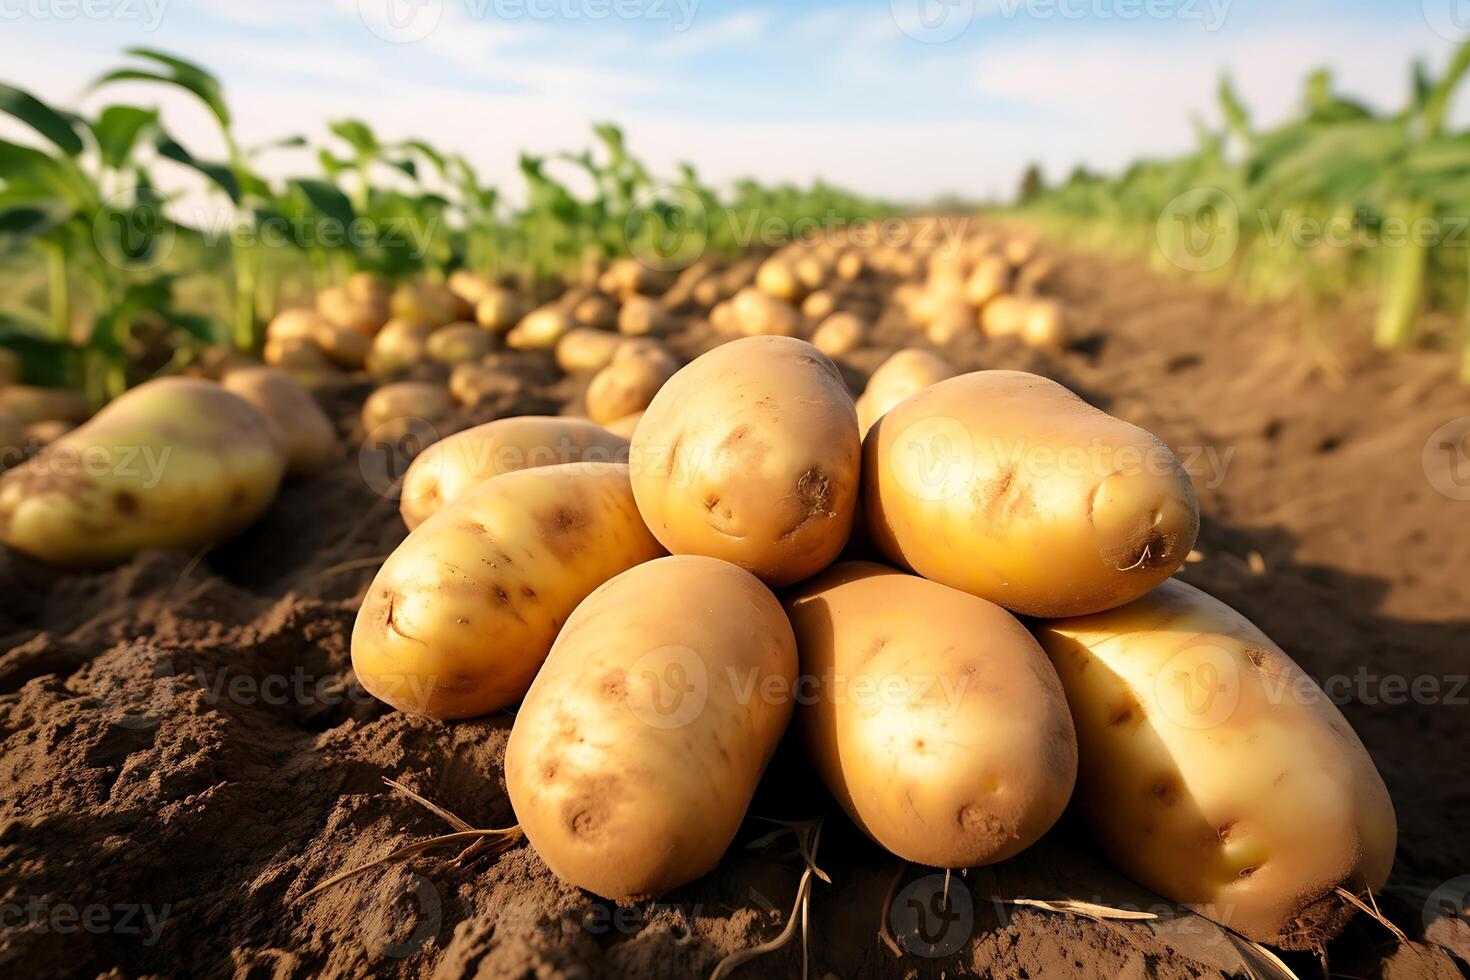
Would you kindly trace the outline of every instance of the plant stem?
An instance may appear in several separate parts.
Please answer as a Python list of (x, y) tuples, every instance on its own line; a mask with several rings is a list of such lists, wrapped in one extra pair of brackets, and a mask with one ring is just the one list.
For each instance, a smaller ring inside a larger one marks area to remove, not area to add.
[(1375, 343), (1381, 350), (1405, 346), (1411, 341), (1423, 293), (1429, 247), (1415, 238), (1415, 228), (1421, 220), (1433, 216), (1430, 206), (1422, 202), (1400, 202), (1389, 210), (1388, 219), (1403, 222), (1407, 239), (1392, 246), (1384, 245), (1383, 281), (1375, 330)]
[(46, 247), (48, 274), (49, 297), (48, 306), (56, 339), (64, 344), (70, 342), (72, 314), (68, 276), (68, 262), (64, 247), (58, 244), (51, 244)]

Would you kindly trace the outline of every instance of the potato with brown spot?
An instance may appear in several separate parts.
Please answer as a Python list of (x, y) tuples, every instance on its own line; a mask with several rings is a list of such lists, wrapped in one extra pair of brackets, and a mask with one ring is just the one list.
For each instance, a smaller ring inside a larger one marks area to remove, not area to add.
[(930, 351), (917, 348), (907, 348), (897, 352), (884, 361), (871, 376), (863, 393), (856, 401), (856, 406), (861, 434), (865, 436), (876, 420), (918, 391), (954, 376), (957, 372), (943, 357)]
[(885, 557), (924, 576), (1027, 615), (1052, 617), (1088, 614), (1128, 603), (1170, 577), (1191, 551), (1200, 523), (1190, 478), (1169, 448), (1149, 433), (1090, 406), (1058, 383), (1022, 371), (982, 371), (946, 380), (918, 392), (884, 415), (865, 437), (863, 467), (864, 497), (870, 533)]
[(229, 371), (222, 380), (223, 387), (247, 401), (271, 424), (286, 455), (288, 476), (301, 477), (319, 472), (341, 457), (335, 427), (310, 392), (287, 374), (269, 367), (254, 367)]
[(417, 527), (379, 570), (359, 612), (352, 638), (352, 663), (360, 684), (376, 697), (402, 710), (442, 719), (474, 717), (508, 706), (522, 697), (572, 610), (592, 591), (612, 576), (663, 553), (637, 513), (624, 463), (574, 463), (507, 473), (481, 483)]
[(119, 563), (150, 547), (195, 550), (230, 538), (252, 523), (274, 499), (287, 463), (270, 423), (244, 400), (210, 380), (174, 377), (148, 381), (117, 398), (88, 422), (54, 442), (35, 457), (0, 476), (0, 540), (11, 547), (52, 564), (74, 567), (96, 567)]
[(500, 419), (459, 432), (434, 444), (413, 460), (404, 477), (400, 508), (405, 523), (411, 530), (476, 486), (495, 476), (525, 469), (578, 462), (627, 462), (629, 441), (585, 420), (546, 416), (519, 416)]
[(658, 392), (679, 370), (679, 362), (665, 349), (652, 341), (632, 340), (619, 347), (608, 366), (599, 372), (590, 382), (585, 398), (588, 416), (597, 422), (606, 424), (647, 409)]
[(1379, 891), (1389, 874), (1396, 844), (1396, 817), (1386, 789), (1366, 750), (1329, 697), (1273, 642), (1235, 610), (1189, 585), (1173, 579), (1136, 601), (1106, 613), (1041, 623), (1037, 631), (1063, 682), (1076, 724), (1081, 758), (1077, 796), (1081, 812), (1109, 859), (1125, 874), (1156, 892), (1259, 942), (1290, 949), (1316, 949), (1337, 934), (1355, 909), (1333, 891)]
[(633, 439), (634, 487), (642, 513), (656, 536), (675, 554), (702, 554), (736, 563), (775, 587), (801, 580), (832, 563), (851, 531), (858, 490), (860, 449), (853, 402), (834, 364), (810, 344), (788, 337), (745, 338), (716, 348), (685, 367), (666, 384), (650, 404)]
[(1077, 743), (1060, 682), (1035, 640), (1013, 616), (992, 603), (906, 573), (863, 562), (843, 562), (802, 586), (784, 602), (798, 641), (803, 672), (817, 685), (798, 710), (797, 722), (816, 767), (839, 804), (867, 835), (903, 859), (937, 867), (970, 867), (1005, 860), (1034, 843), (1057, 821), (1071, 795), (1077, 772)]
[(614, 578), (588, 597), (572, 614), (518, 712), (506, 750), (504, 777), (514, 812), (531, 845), (559, 878), (610, 900), (654, 897), (702, 876), (718, 864), (741, 825), (758, 782), (790, 719), (798, 664), (791, 628), (774, 596), (755, 577), (728, 563), (696, 556), (677, 556), (642, 564)]

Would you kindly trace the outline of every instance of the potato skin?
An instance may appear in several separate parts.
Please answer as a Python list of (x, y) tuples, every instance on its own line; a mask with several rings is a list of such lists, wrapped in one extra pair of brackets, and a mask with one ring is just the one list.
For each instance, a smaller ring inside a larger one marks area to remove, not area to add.
[(335, 427), (320, 406), (305, 387), (284, 372), (268, 367), (254, 367), (229, 371), (222, 380), (223, 387), (247, 401), (274, 427), (287, 458), (287, 475), (295, 477), (308, 476), (324, 469), (340, 457)]
[(1124, 605), (1168, 578), (1187, 557), (1199, 529), (1198, 507), (1189, 478), (1171, 451), (1153, 435), (1091, 407), (1061, 385), (1022, 371), (981, 371), (940, 382), (906, 399), (876, 422), (864, 442), (863, 485), (867, 519), (875, 542), (885, 556), (925, 577), (990, 600), (1014, 612), (1041, 617), (1082, 615)]
[(627, 462), (629, 441), (585, 420), (547, 416), (516, 416), (497, 420), (456, 433), (430, 446), (415, 458), (405, 474), (399, 508), (410, 531), (476, 486), (495, 476), (524, 469), (578, 462)]
[(1396, 819), (1386, 788), (1364, 746), (1329, 698), (1281, 649), (1239, 613), (1183, 581), (1171, 580), (1132, 604), (1092, 616), (1041, 623), (1037, 631), (1066, 688), (1078, 731), (1081, 764), (1077, 795), (1082, 812), (1110, 860), (1133, 879), (1255, 940), (1288, 949), (1310, 949), (1336, 934), (1353, 910), (1333, 894), (1333, 887), (1380, 889), (1388, 877), (1396, 842)]
[(475, 717), (510, 705), (522, 698), (566, 619), (581, 600), (610, 577), (663, 553), (637, 513), (624, 463), (573, 463), (507, 473), (478, 485), (415, 529), (380, 569), (359, 612), (352, 637), (352, 659), (360, 684), (375, 696), (401, 710), (440, 719)]
[(88, 421), (0, 479), (0, 540), (11, 547), (52, 564), (71, 567), (100, 567), (120, 562), (147, 548), (197, 548), (229, 539), (254, 521), (273, 500), (287, 465), (270, 423), (244, 400), (215, 383), (200, 379), (172, 377), (146, 382), (119, 397)]
[(761, 775), (790, 719), (798, 660), (792, 630), (774, 596), (755, 577), (733, 565), (703, 556), (676, 556), (641, 565), (612, 579), (586, 599), (572, 615), (520, 708), (506, 749), (505, 780), (515, 814), (534, 849), (560, 878), (608, 899), (652, 897), (702, 876), (717, 865), (740, 826)]
[(872, 374), (864, 391), (856, 402), (860, 431), (864, 437), (878, 419), (910, 396), (938, 382), (955, 376), (956, 372), (945, 359), (930, 351), (918, 348), (905, 348), (890, 356)]
[(937, 867), (971, 867), (1005, 860), (1034, 843), (1057, 821), (1071, 796), (1077, 773), (1077, 742), (1062, 686), (1037, 642), (1015, 618), (993, 603), (881, 565), (843, 561), (800, 587), (784, 601), (798, 641), (803, 674), (816, 684), (805, 692), (796, 720), (818, 770), (844, 811), (877, 843), (906, 860)]
[(774, 587), (794, 583), (826, 567), (840, 552), (851, 530), (859, 482), (860, 448), (853, 402), (834, 364), (808, 343), (783, 336), (735, 340), (703, 355), (669, 379), (649, 406), (633, 437), (634, 490), (646, 522), (665, 547), (675, 554), (702, 554), (738, 564)]

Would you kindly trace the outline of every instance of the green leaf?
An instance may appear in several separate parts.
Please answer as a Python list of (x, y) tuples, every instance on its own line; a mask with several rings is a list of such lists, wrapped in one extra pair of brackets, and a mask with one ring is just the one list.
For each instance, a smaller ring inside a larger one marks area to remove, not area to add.
[(107, 73), (95, 83), (93, 87), (111, 82), (132, 80), (157, 82), (177, 86), (193, 94), (203, 102), (225, 129), (231, 126), (231, 116), (224, 99), (222, 86), (217, 78), (198, 65), (153, 49), (134, 47), (126, 50), (127, 55), (151, 61), (171, 71), (166, 73), (126, 68)]
[(1219, 104), (1229, 130), (1247, 147), (1251, 144), (1253, 136), (1248, 112), (1235, 90), (1231, 78), (1227, 75), (1222, 75), (1219, 86), (1218, 95)]
[(95, 197), (91, 183), (69, 158), (54, 158), (39, 150), (0, 140), (0, 178), (10, 187), (24, 191), (43, 191), (66, 202), (76, 210), (88, 210), (92, 205)]
[(51, 329), (49, 324), (17, 314), (0, 313), (0, 346), (14, 352), (22, 361), (22, 375), (28, 384), (50, 387), (69, 386), (75, 379), (76, 351), (68, 345), (62, 343), (49, 336)]
[(12, 255), (22, 250), (33, 241), (48, 234), (63, 224), (72, 216), (73, 212), (62, 204), (41, 204), (14, 207), (0, 210), (0, 257)]
[(328, 181), (311, 178), (296, 178), (288, 181), (289, 186), (299, 191), (316, 211), (322, 216), (340, 223), (345, 230), (356, 218), (356, 213), (348, 197), (334, 184)]
[(74, 157), (82, 152), (83, 144), (71, 123), (61, 114), (25, 91), (0, 82), (0, 112), (5, 112), (34, 129), (69, 156)]
[(104, 166), (114, 170), (121, 170), (127, 165), (142, 133), (158, 121), (158, 112), (129, 105), (113, 105), (105, 108), (97, 119), (90, 124), (97, 141)]
[(232, 170), (227, 165), (197, 160), (188, 151), (165, 132), (160, 132), (155, 144), (159, 154), (165, 158), (195, 170), (208, 178), (224, 191), (235, 204), (241, 203), (242, 195), (241, 188)]
[(402, 172), (412, 179), (417, 180), (418, 175), (417, 166), (414, 160), (410, 158), (399, 159), (399, 160), (390, 159), (383, 161), (390, 166)]
[(360, 120), (346, 119), (333, 123), (329, 127), (330, 131), (348, 143), (360, 155), (368, 156), (377, 154), (380, 148), (377, 138), (369, 126)]

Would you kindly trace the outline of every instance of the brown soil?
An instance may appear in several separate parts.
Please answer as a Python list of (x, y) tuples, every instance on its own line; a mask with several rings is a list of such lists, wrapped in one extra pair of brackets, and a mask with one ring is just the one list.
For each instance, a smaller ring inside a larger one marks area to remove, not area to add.
[[(352, 620), (377, 563), (404, 535), (394, 503), (381, 494), (383, 460), (354, 453), (327, 475), (288, 487), (266, 517), (238, 542), (203, 556), (152, 552), (109, 574), (63, 575), (0, 553), (0, 957), (9, 976), (195, 976), (680, 977), (706, 975), (722, 955), (772, 938), (787, 920), (802, 867), (794, 856), (745, 848), (772, 826), (752, 818), (718, 871), (655, 902), (619, 909), (559, 882), (523, 841), (502, 853), (429, 854), (302, 901), (303, 893), (332, 874), (449, 827), (382, 784), (392, 776), (478, 827), (512, 825), (501, 768), (510, 715), (445, 725), (390, 711), (355, 687), (348, 658)], [(1454, 471), (1425, 473), (1423, 447), (1440, 424), (1470, 414), (1470, 394), (1448, 381), (1449, 365), (1431, 357), (1381, 362), (1355, 350), (1321, 351), (1298, 344), (1291, 310), (1262, 308), (1101, 259), (1062, 253), (1054, 290), (1085, 316), (1086, 339), (1059, 357), (977, 342), (950, 350), (964, 366), (1021, 367), (1052, 375), (1118, 415), (1157, 431), (1191, 464), (1206, 515), (1197, 561), (1183, 575), (1245, 612), (1318, 679), (1355, 678), (1343, 709), (1378, 762), (1398, 807), (1402, 836), (1394, 877), (1380, 900), (1388, 917), (1421, 940), (1431, 892), (1469, 869), (1465, 639), (1470, 636), (1470, 504), (1436, 491)], [(817, 883), (810, 908), (811, 977), (1207, 977), (1271, 973), (1219, 928), (1164, 904), (1101, 865), (1070, 818), (1019, 859), (952, 878), (949, 920), (924, 914), (944, 876), (903, 865), (862, 838), (816, 788), (797, 750), (782, 748), (751, 813), (785, 820), (827, 815), (818, 860), (834, 884)], [(1436, 922), (1430, 937), (1457, 950), (1402, 945), (1361, 915), (1328, 950), (1334, 976), (1457, 976), (1470, 956), (1465, 920)], [(531, 394), (485, 407), (478, 417), (556, 409), (578, 390), (535, 362)], [(1010, 904), (1014, 899), (1071, 899), (1164, 912), (1155, 922), (1102, 921)], [(799, 976), (801, 941), (741, 969), (739, 977)], [(355, 450), (362, 384), (323, 392)], [(883, 350), (863, 350), (845, 366), (853, 385), (911, 334), (887, 323)], [(1396, 678), (1429, 678), (1438, 691), (1400, 704)], [(1304, 977), (1319, 971), (1310, 954), (1287, 956)], [(879, 935), (890, 896), (887, 934), (908, 950), (898, 957)], [(709, 341), (693, 330), (681, 339), (690, 353)]]

